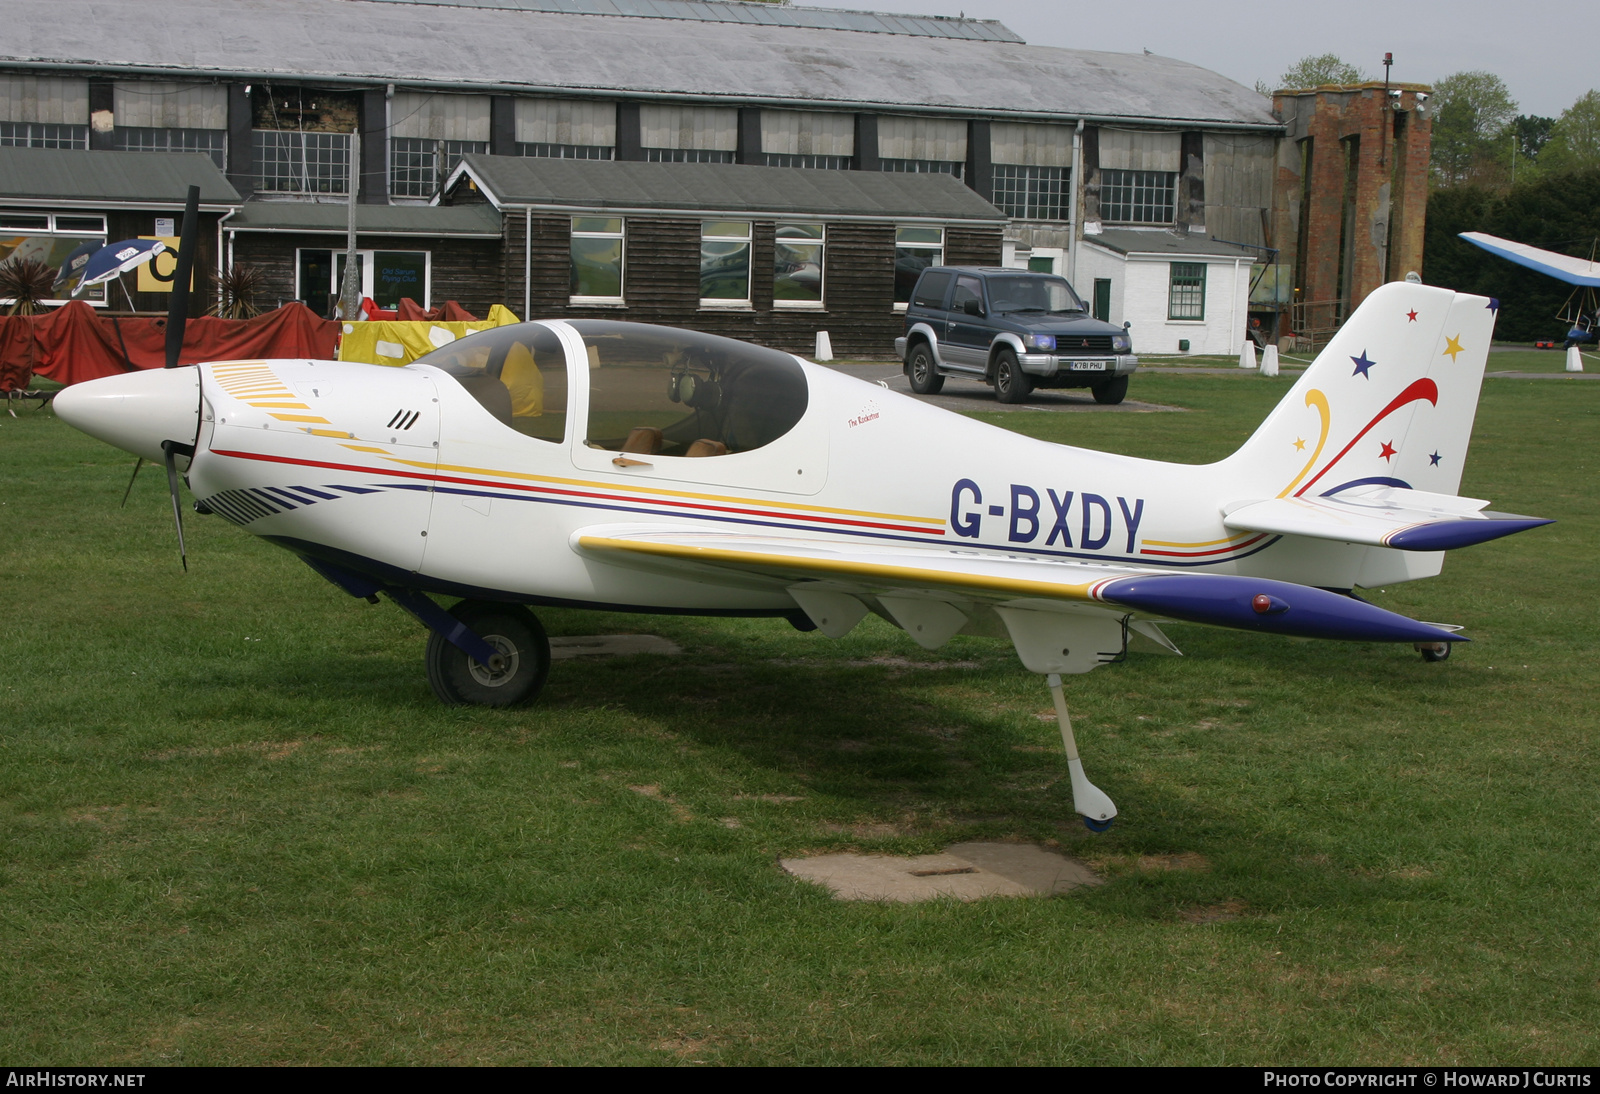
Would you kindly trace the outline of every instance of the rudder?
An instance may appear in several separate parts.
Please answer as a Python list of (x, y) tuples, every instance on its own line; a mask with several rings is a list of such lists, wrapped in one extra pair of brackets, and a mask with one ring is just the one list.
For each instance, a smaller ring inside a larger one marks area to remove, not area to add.
[(1379, 483), (1443, 494), (1458, 493), (1498, 305), (1496, 300), (1398, 281), (1372, 292), (1248, 441), (1223, 463), (1238, 481), (1241, 497), (1261, 498), (1329, 495), (1359, 484)]

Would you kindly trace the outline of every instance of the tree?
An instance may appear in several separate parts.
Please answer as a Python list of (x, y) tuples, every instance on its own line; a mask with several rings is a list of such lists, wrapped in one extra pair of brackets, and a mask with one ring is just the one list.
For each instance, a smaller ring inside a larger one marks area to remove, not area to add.
[(1517, 105), (1500, 77), (1484, 71), (1468, 71), (1445, 77), (1435, 85), (1432, 105), (1435, 111), (1432, 139), (1432, 170), (1436, 184), (1451, 185), (1483, 179), (1500, 174), (1502, 164), (1509, 156), (1509, 143), (1504, 139), (1517, 116)]
[[(1362, 82), (1368, 78), (1360, 69), (1344, 62), (1334, 53), (1304, 57), (1287, 70), (1276, 83), (1276, 87), (1293, 89), (1312, 88), (1328, 84), (1338, 85)], [(1258, 81), (1255, 88), (1260, 93), (1270, 95), (1271, 90), (1263, 81)]]
[(1460, 231), (1478, 231), (1587, 259), (1600, 239), (1600, 169), (1557, 175), (1547, 171), (1525, 184), (1519, 171), (1519, 185), (1503, 193), (1470, 184), (1437, 191), (1428, 200), (1422, 275), (1427, 283), (1499, 299), (1495, 337), (1512, 341), (1531, 341), (1537, 338), (1561, 338), (1566, 329), (1556, 315), (1573, 292), (1573, 287), (1543, 273), (1512, 264), (1459, 238)]
[(1550, 138), (1556, 119), (1534, 115), (1519, 115), (1512, 124), (1514, 140), (1518, 156), (1530, 161), (1535, 161)]
[(1563, 173), (1600, 168), (1600, 91), (1592, 90), (1581, 97), (1555, 121), (1540, 164), (1550, 172)]

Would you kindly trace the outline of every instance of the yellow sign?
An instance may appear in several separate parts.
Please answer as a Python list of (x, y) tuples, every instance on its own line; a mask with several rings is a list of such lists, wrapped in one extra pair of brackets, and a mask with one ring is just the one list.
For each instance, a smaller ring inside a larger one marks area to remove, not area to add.
[[(170, 293), (173, 288), (179, 242), (179, 238), (175, 236), (162, 236), (146, 235), (139, 239), (159, 239), (167, 248), (151, 260), (138, 268), (137, 292)], [(191, 270), (190, 291), (194, 289), (194, 276)], [(168, 280), (158, 279), (157, 274)]]

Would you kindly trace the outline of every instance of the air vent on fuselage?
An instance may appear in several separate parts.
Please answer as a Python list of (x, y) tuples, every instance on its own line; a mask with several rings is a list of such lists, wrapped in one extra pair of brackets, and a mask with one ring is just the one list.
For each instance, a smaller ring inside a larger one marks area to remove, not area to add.
[(420, 411), (408, 411), (402, 409), (395, 414), (385, 426), (390, 429), (409, 430), (420, 417)]

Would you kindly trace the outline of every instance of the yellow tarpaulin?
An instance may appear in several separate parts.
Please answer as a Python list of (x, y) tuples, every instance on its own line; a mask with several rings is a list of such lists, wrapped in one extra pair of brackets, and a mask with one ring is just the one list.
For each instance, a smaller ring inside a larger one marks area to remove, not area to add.
[(339, 360), (394, 366), (404, 365), (467, 334), (519, 322), (515, 314), (502, 305), (496, 304), (490, 308), (488, 319), (476, 322), (384, 321), (343, 323), (338, 355)]

